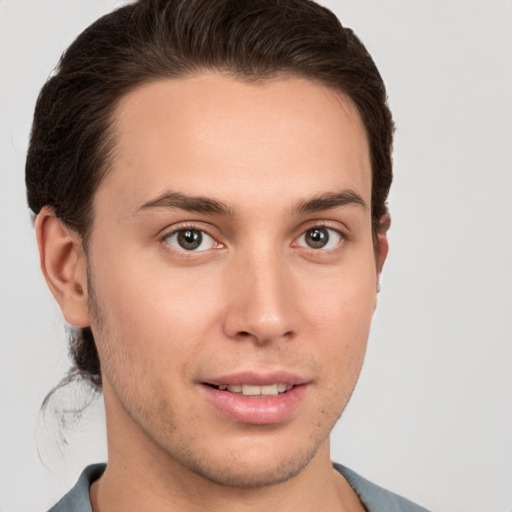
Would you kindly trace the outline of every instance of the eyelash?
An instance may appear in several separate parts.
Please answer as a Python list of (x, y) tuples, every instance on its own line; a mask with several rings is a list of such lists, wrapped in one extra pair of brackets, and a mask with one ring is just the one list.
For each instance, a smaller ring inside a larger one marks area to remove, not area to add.
[(299, 246), (307, 250), (311, 253), (316, 254), (320, 253), (324, 255), (334, 253), (339, 250), (344, 246), (347, 241), (347, 237), (339, 230), (325, 223), (319, 222), (321, 223), (316, 223), (302, 232), (300, 236), (296, 238), (293, 244), (297, 246), (297, 241), (306, 237), (308, 233), (310, 233), (315, 230), (325, 230), (329, 232), (327, 243), (329, 242), (332, 236), (333, 232), (338, 239), (333, 247), (323, 248), (325, 247), (317, 248), (309, 247), (305, 246)]
[[(190, 255), (194, 253), (201, 253), (206, 252), (212, 249), (219, 249), (224, 248), (223, 244), (218, 242), (215, 237), (209, 234), (208, 231), (194, 224), (181, 226), (164, 235), (161, 239), (167, 249), (184, 255)], [(291, 245), (294, 247), (299, 247), (315, 255), (326, 254), (330, 254), (340, 250), (346, 244), (348, 237), (338, 229), (331, 226), (325, 223), (317, 222), (301, 232), (299, 236), (295, 238)], [(168, 242), (171, 238), (176, 239), (180, 233), (184, 233), (188, 231), (200, 233), (202, 237), (200, 243), (204, 242), (204, 236), (211, 240), (212, 246), (205, 249), (197, 250), (193, 249), (189, 250), (183, 247), (177, 247)], [(305, 238), (307, 235), (315, 230), (326, 230), (328, 233), (327, 243), (329, 243), (333, 232), (337, 238), (335, 246), (326, 248), (322, 247), (316, 248), (305, 245), (299, 245), (298, 241)]]
[[(205, 252), (211, 249), (215, 249), (224, 248), (223, 244), (220, 243), (211, 235), (204, 229), (198, 226), (192, 224), (190, 225), (184, 225), (168, 233), (161, 238), (167, 248), (174, 251), (187, 255), (193, 253), (200, 253)], [(208, 247), (207, 249), (197, 250), (188, 250), (182, 247), (181, 248), (173, 246), (169, 241), (172, 238), (177, 238), (180, 233), (184, 233), (188, 231), (191, 232), (199, 233), (201, 236), (200, 242), (202, 243), (205, 236), (209, 239), (214, 247)]]

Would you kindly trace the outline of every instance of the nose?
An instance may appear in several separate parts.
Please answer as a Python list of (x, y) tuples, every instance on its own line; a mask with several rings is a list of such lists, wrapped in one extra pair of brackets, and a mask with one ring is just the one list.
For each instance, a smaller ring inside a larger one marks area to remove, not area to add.
[(224, 319), (224, 332), (228, 337), (239, 340), (250, 340), (259, 344), (264, 344), (291, 338), (295, 335), (297, 326), (296, 321), (297, 309), (295, 303), (295, 298), (292, 272), (286, 261), (286, 257), (270, 250), (265, 252), (260, 251), (249, 255), (241, 255), (229, 270), (229, 277), (226, 281), (228, 298)]

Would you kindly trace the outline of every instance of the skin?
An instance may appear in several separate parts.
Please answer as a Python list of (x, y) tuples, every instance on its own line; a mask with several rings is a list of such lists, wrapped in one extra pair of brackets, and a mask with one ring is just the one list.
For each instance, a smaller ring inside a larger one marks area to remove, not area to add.
[[(285, 77), (250, 85), (216, 73), (205, 73), (184, 79), (164, 80), (144, 86), (124, 97), (115, 116), (116, 151), (111, 169), (95, 194), (93, 226), (86, 255), (79, 240), (45, 207), (36, 222), (43, 272), (69, 324), (92, 327), (101, 361), (107, 422), (109, 456), (106, 474), (90, 488), (94, 511), (164, 510), (365, 510), (346, 481), (332, 469), (329, 453), (329, 434), (349, 400), (362, 366), (371, 319), (375, 308), (379, 274), (387, 253), (386, 234), (371, 238), (371, 170), (368, 144), (361, 118), (349, 98), (305, 79)], [(269, 425), (248, 424), (226, 416), (205, 396), (203, 383), (216, 377), (243, 371), (262, 373), (285, 371), (301, 376), (308, 383), (300, 403), (284, 419)], [(161, 198), (169, 193), (211, 199), (225, 211), (194, 211), (189, 201)], [(203, 245), (193, 252), (180, 247), (176, 233), (187, 228), (203, 232)], [(305, 235), (317, 228), (331, 237), (327, 248), (311, 248)], [(324, 201), (312, 206), (311, 198), (331, 198), (338, 193), (336, 205)]]

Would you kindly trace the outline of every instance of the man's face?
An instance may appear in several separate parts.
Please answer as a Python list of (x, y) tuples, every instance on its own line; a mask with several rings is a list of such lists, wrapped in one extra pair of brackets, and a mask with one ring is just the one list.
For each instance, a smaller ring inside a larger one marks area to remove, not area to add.
[(328, 435), (349, 400), (362, 364), (377, 289), (377, 273), (370, 214), (371, 174), (369, 150), (362, 121), (350, 100), (324, 87), (299, 78), (283, 78), (254, 85), (207, 73), (192, 78), (161, 81), (146, 85), (125, 97), (116, 113), (116, 148), (111, 169), (95, 194), (93, 226), (88, 253), (90, 318), (101, 361), (111, 457), (122, 452), (123, 462), (162, 464), (227, 485), (246, 486), (270, 485), (299, 473), (312, 457), (328, 457)]

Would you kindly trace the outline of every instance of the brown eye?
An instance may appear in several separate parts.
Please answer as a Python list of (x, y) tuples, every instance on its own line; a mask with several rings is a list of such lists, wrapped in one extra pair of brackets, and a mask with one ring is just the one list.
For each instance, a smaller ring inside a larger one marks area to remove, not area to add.
[(337, 246), (341, 242), (342, 238), (341, 234), (337, 231), (330, 228), (318, 226), (308, 230), (299, 237), (297, 241), (297, 245), (305, 246), (312, 249), (331, 249)]
[(183, 230), (178, 230), (170, 234), (166, 239), (167, 243), (177, 249), (181, 250), (198, 252), (210, 249), (215, 246), (215, 242), (213, 238), (203, 231), (195, 229), (181, 229)]
[(177, 237), (177, 242), (183, 249), (188, 250), (194, 250), (201, 246), (202, 240), (202, 235), (200, 231), (192, 230), (184, 230), (178, 232)]
[(319, 249), (325, 247), (329, 240), (329, 234), (327, 229), (323, 228), (314, 228), (309, 230), (305, 234), (305, 240), (308, 246), (315, 249)]

